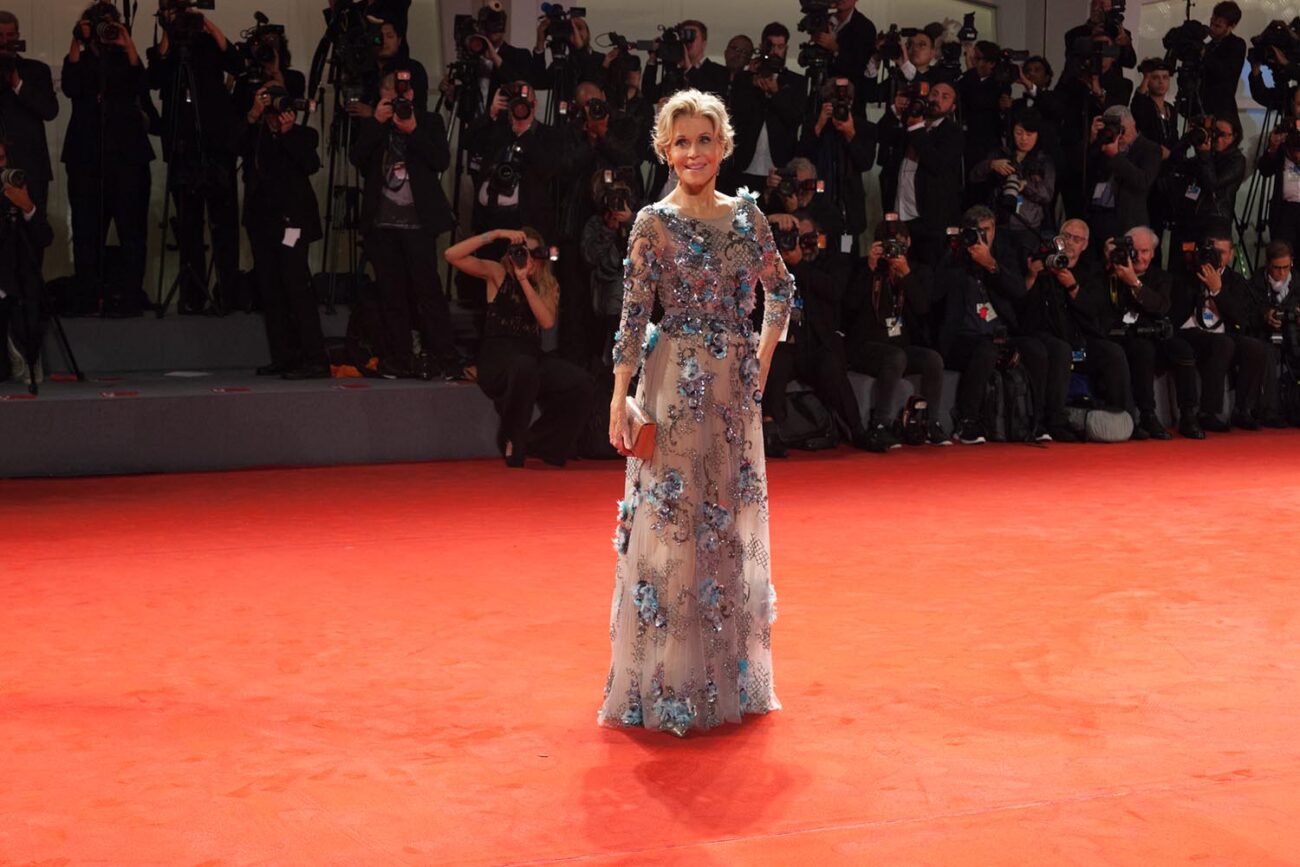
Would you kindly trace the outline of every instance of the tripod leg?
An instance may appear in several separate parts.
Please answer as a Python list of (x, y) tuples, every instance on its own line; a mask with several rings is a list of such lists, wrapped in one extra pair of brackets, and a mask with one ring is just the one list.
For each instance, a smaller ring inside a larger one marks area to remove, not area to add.
[(69, 340), (66, 334), (61, 318), (56, 312), (52, 312), (51, 318), (64, 359), (68, 364), (78, 382), (85, 382), (85, 375), (79, 366)]

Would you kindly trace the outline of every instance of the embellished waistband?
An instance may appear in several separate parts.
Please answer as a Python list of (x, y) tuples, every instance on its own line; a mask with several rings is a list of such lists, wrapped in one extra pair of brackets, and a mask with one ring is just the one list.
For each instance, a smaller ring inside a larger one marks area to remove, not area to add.
[(707, 316), (680, 311), (667, 312), (657, 327), (661, 333), (671, 336), (705, 335), (729, 333), (744, 337), (750, 337), (753, 332), (753, 324), (748, 318)]

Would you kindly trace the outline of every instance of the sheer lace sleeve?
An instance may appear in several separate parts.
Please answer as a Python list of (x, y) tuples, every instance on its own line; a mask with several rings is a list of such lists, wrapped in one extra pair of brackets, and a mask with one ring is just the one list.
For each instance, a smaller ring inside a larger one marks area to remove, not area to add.
[(629, 235), (627, 256), (624, 260), (623, 301), (619, 327), (615, 334), (612, 356), (615, 371), (636, 371), (642, 360), (642, 346), (646, 333), (646, 327), (653, 308), (659, 269), (658, 259), (664, 248), (663, 228), (658, 218), (649, 206), (640, 211)]
[(794, 279), (789, 273), (774, 241), (768, 221), (755, 204), (751, 202), (746, 205), (753, 211), (750, 216), (755, 227), (755, 239), (759, 246), (760, 276), (764, 291), (764, 327), (771, 327), (780, 332), (786, 327), (796, 287)]

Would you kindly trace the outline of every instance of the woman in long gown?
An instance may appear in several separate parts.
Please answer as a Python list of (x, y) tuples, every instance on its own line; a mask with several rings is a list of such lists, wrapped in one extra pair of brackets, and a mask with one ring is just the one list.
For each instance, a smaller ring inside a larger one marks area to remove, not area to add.
[[(629, 457), (615, 540), (618, 555), (611, 618), (612, 661), (598, 720), (601, 724), (669, 731), (677, 735), (780, 708), (773, 686), (770, 627), (777, 614), (771, 582), (767, 491), (761, 428), (761, 394), (775, 348), (786, 325), (795, 287), (774, 244), (767, 220), (746, 190), (733, 199), (714, 190), (719, 164), (732, 150), (732, 129), (720, 99), (691, 89), (674, 95), (657, 114), (654, 149), (675, 171), (679, 184), (665, 199), (640, 210), (630, 235), (621, 320), (614, 347), (615, 382), (609, 436), (615, 447), (628, 446), (625, 400), (632, 375), (641, 368), (635, 400), (658, 425), (653, 457), (645, 461)], [(750, 318), (760, 283), (765, 294), (763, 327), (755, 337)], [(665, 313), (657, 325), (649, 323), (656, 296)]]

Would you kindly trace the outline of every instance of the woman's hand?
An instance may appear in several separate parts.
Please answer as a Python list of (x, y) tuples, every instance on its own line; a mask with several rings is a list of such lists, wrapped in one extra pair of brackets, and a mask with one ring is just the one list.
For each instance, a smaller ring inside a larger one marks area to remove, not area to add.
[(990, 162), (990, 168), (999, 175), (1006, 177), (1016, 172), (1015, 166), (1007, 159), (995, 159)]
[(610, 409), (609, 443), (622, 454), (629, 453), (632, 445), (629, 438), (629, 432), (627, 419), (626, 398), (616, 395), (611, 402)]

